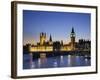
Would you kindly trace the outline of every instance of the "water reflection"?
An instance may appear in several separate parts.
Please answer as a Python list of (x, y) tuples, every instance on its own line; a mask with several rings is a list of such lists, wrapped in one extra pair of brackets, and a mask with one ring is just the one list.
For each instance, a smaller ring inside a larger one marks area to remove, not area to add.
[(63, 64), (64, 63), (62, 54), (60, 57), (60, 64)]
[(29, 54), (30, 58), (30, 65), (29, 65), (31, 69), (35, 68), (35, 64), (33, 60), (33, 54), (31, 53)]
[(33, 54), (31, 53), (29, 54), (24, 54), (23, 63), (23, 69), (27, 69), (42, 68), (48, 68), (63, 67), (67, 67), (82, 66), (90, 66), (91, 64), (91, 59), (89, 59), (84, 56), (70, 55), (64, 55), (52, 57), (46, 57), (46, 53), (42, 53), (38, 59), (33, 59)]
[(68, 55), (68, 66), (71, 66), (72, 64), (71, 55)]
[(54, 59), (53, 66), (56, 67), (57, 67), (58, 64), (56, 59)]

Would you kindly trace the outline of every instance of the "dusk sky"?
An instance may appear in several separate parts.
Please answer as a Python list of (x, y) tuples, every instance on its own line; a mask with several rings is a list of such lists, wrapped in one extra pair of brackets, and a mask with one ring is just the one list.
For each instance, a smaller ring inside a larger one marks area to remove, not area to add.
[(88, 13), (77, 13), (71, 12), (73, 13), (69, 12), (58, 12), (42, 11), (37, 11), (27, 10), (23, 10), (23, 44), (30, 43), (36, 43), (40, 41), (39, 38), (41, 37), (39, 36), (41, 32), (45, 32), (47, 36), (47, 40), (49, 40), (50, 33), (51, 34), (53, 42), (54, 41), (59, 41), (63, 40), (64, 43), (66, 43), (70, 42), (70, 35), (72, 27), (74, 28), (76, 35), (76, 41), (78, 41), (78, 39), (83, 39), (90, 40), (90, 28), (91, 24), (90, 26), (91, 15)]

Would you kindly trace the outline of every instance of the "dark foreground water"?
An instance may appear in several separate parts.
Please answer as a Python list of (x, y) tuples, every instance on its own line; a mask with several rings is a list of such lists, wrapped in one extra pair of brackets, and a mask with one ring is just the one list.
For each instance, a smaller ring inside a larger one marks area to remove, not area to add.
[(86, 56), (82, 56), (70, 55), (65, 55), (61, 56), (51, 57), (48, 58), (44, 57), (33, 60), (32, 58), (32, 54), (24, 54), (23, 59), (23, 69), (32, 69), (36, 68), (34, 69), (43, 68), (48, 68), (63, 67), (73, 67), (77, 66), (75, 67), (80, 66), (90, 66), (91, 64), (91, 59), (86, 58)]

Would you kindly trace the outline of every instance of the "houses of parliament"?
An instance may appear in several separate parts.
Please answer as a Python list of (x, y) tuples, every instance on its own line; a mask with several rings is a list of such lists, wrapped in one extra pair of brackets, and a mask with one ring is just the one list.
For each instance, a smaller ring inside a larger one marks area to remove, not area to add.
[(70, 42), (67, 44), (63, 44), (63, 41), (53, 41), (52, 38), (51, 34), (48, 41), (46, 38), (47, 38), (46, 33), (42, 33), (44, 32), (40, 33), (40, 41), (35, 45), (36, 44), (29, 45), (28, 49), (29, 49), (30, 52), (41, 52), (39, 51), (44, 52), (48, 52), (52, 51), (50, 52), (55, 51), (67, 51), (82, 50), (88, 50), (89, 51), (91, 47), (90, 43), (91, 43), (88, 39), (87, 41), (82, 39), (80, 39), (77, 43), (75, 40), (76, 37), (75, 32), (73, 27), (70, 34)]

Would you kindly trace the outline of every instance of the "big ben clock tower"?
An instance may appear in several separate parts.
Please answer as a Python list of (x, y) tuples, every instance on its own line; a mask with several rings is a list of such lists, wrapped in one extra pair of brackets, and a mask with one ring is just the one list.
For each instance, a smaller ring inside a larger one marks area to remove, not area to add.
[(73, 26), (72, 29), (70, 36), (71, 40), (71, 50), (75, 50), (75, 34)]

